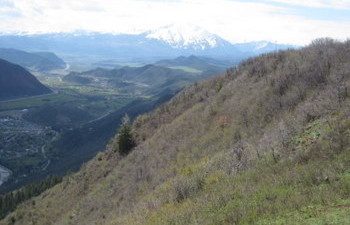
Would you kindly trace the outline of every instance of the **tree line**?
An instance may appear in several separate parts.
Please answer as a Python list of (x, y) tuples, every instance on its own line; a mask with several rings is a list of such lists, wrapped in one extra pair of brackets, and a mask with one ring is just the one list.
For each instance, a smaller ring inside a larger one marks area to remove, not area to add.
[[(50, 176), (45, 179), (41, 181), (27, 185), (20, 189), (1, 195), (0, 196), (0, 219), (4, 218), (7, 214), (14, 210), (19, 204), (31, 198), (40, 194), (49, 188), (52, 187), (63, 180), (62, 179), (61, 177), (54, 176)], [(35, 204), (34, 200), (32, 204)]]

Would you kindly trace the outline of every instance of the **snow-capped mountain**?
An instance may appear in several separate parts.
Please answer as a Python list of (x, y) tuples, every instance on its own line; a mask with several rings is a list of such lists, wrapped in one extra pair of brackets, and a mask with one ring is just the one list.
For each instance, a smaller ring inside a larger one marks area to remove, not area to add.
[(179, 49), (187, 49), (200, 50), (204, 51), (209, 49), (213, 49), (223, 47), (227, 48), (231, 50), (236, 47), (235, 51), (239, 51), (243, 53), (248, 53), (259, 54), (283, 49), (295, 47), (295, 46), (274, 43), (267, 41), (258, 41), (242, 43), (232, 43), (226, 40), (215, 34), (211, 33), (204, 29), (200, 27), (194, 25), (188, 24), (178, 24), (174, 25), (170, 25), (162, 27), (149, 31), (144, 34), (147, 39), (156, 40), (160, 41), (174, 48)]
[(13, 48), (28, 51), (46, 51), (54, 52), (64, 58), (65, 55), (71, 56), (99, 58), (120, 59), (127, 61), (132, 60), (147, 60), (173, 58), (180, 56), (188, 56), (192, 55), (205, 56), (217, 58), (225, 58), (234, 59), (238, 61), (247, 57), (259, 54), (287, 48), (294, 46), (276, 44), (269, 42), (253, 42), (238, 44), (232, 43), (197, 26), (185, 24), (161, 27), (147, 32), (136, 34), (119, 34), (88, 32), (56, 33), (29, 35), (20, 35), (16, 34), (10, 35), (0, 35), (0, 47)]
[(256, 41), (252, 42), (248, 42), (244, 43), (234, 44), (238, 50), (244, 53), (252, 53), (256, 55), (263, 53), (271, 52), (285, 49), (292, 48), (296, 48), (297, 46), (290, 45), (286, 44), (280, 44), (267, 41)]
[(184, 24), (179, 24), (177, 25), (171, 25), (163, 27), (147, 32), (146, 33), (146, 38), (151, 39), (162, 41), (168, 44), (174, 48), (184, 49), (188, 49), (190, 48), (200, 50), (205, 50), (205, 49), (218, 47), (220, 45), (225, 45), (230, 44), (221, 38), (217, 35), (210, 33), (202, 28), (194, 25)]

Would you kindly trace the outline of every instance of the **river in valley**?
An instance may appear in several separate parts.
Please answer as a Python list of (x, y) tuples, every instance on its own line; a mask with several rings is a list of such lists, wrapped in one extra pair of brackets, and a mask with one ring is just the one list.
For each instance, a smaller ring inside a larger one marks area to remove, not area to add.
[(5, 182), (6, 182), (9, 177), (10, 177), (12, 172), (8, 169), (0, 165), (0, 186)]

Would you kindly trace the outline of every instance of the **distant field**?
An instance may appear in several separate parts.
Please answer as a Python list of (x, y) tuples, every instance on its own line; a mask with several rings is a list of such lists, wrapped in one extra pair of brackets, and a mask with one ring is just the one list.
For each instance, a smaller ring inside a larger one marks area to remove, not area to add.
[(66, 84), (68, 85), (64, 86), (65, 92), (73, 92), (79, 94), (85, 95), (102, 96), (109, 96), (118, 94), (122, 94), (124, 93), (120, 93), (118, 89), (104, 88), (92, 86), (85, 85), (78, 85)]
[(193, 73), (200, 73), (203, 71), (193, 68), (194, 67), (180, 66), (172, 66), (174, 67), (170, 67), (168, 68), (174, 69), (178, 69), (182, 70), (186, 72)]
[(41, 82), (48, 86), (58, 89), (62, 92), (66, 93), (79, 94), (85, 95), (104, 96), (108, 96), (112, 95), (121, 94), (117, 88), (106, 87), (102, 85), (90, 85), (76, 84), (64, 81), (63, 81), (62, 77), (58, 76), (44, 76), (42, 75), (37, 78), (41, 81)]
[(21, 98), (17, 100), (6, 101), (0, 102), (0, 111), (15, 110), (25, 109), (38, 106), (51, 102), (56, 102), (58, 103), (63, 102), (67, 102), (76, 100), (77, 98), (71, 95), (69, 95), (62, 93), (58, 93), (56, 94), (52, 94), (39, 96), (35, 96), (26, 98)]

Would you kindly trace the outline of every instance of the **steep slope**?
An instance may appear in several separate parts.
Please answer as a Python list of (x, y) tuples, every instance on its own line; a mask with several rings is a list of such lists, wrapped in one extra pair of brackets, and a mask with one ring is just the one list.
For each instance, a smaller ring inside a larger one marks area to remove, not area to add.
[(326, 39), (317, 41), (304, 49), (278, 52), (247, 60), (224, 75), (187, 88), (166, 104), (149, 114), (138, 117), (133, 124), (133, 130), (138, 146), (127, 156), (123, 158), (116, 153), (116, 139), (112, 140), (106, 150), (87, 164), (76, 174), (66, 177), (62, 183), (22, 205), (2, 222), (16, 224), (297, 224), (349, 224), (350, 189), (350, 101), (348, 92), (350, 83), (350, 42), (340, 43)]
[(4, 60), (0, 59), (0, 100), (20, 97), (31, 96), (36, 95), (47, 94), (51, 92), (51, 90), (42, 84), (31, 74), (23, 68), (21, 66), (13, 64)]
[(4, 48), (0, 48), (0, 58), (19, 65), (28, 69), (39, 71), (48, 71), (56, 69), (62, 69), (66, 67), (66, 65), (64, 61), (56, 56), (54, 53), (48, 52), (33, 52), (31, 53), (15, 49)]

